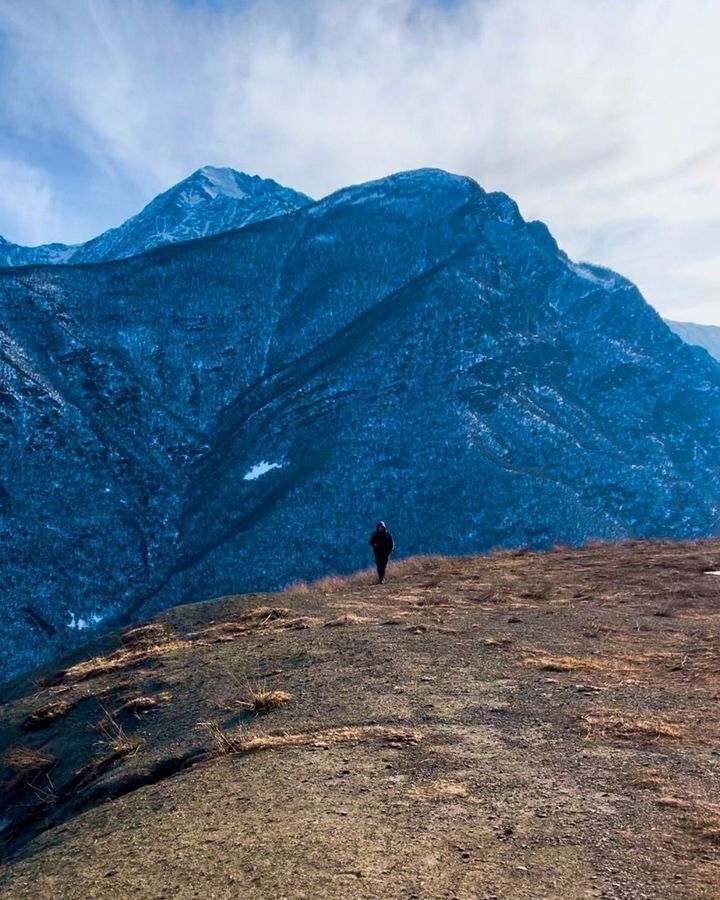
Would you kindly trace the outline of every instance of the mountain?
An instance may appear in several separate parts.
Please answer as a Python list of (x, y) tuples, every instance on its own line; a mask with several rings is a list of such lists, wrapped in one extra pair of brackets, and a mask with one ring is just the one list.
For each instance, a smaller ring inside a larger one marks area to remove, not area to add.
[(715, 359), (720, 361), (720, 327), (712, 325), (704, 325), (666, 320), (666, 324), (688, 344), (701, 347), (706, 350)]
[(674, 335), (629, 281), (605, 269), (570, 262), (541, 222), (526, 222), (509, 196), (486, 192), (472, 180), (436, 170), (419, 170), (348, 188), (300, 209), (209, 238), (160, 247), (139, 257), (88, 266), (50, 266), (0, 272), (1, 431), (2, 632), (6, 636), (5, 675), (67, 649), (92, 630), (107, 629), (199, 597), (277, 588), (293, 581), (356, 570), (366, 562), (370, 529), (380, 517), (388, 520), (401, 556), (413, 553), (472, 553), (498, 546), (544, 546), (632, 536), (702, 537), (717, 534), (720, 497), (720, 367)]
[(76, 245), (51, 244), (32, 248), (11, 244), (0, 237), (0, 266), (20, 266), (38, 264), (89, 263), (129, 257), (168, 243), (177, 243), (239, 228), (245, 225), (292, 211), (311, 202), (310, 197), (279, 185), (274, 181), (244, 174), (233, 169), (206, 166), (156, 198), (139, 213), (118, 227), (109, 230), (84, 244)]
[(407, 559), (390, 566), (388, 582), (378, 587), (362, 572), (349, 579), (333, 578), (276, 595), (234, 596), (166, 611), (152, 622), (102, 639), (7, 686), (0, 704), (0, 855), (0, 896), (6, 900), (113, 900), (117, 898), (333, 898), (502, 898), (506, 900), (588, 900), (592, 898), (715, 900), (720, 862), (717, 785), (718, 716), (717, 580), (703, 573), (719, 559), (720, 542), (687, 544), (633, 542), (543, 553), (505, 552), (484, 557)]

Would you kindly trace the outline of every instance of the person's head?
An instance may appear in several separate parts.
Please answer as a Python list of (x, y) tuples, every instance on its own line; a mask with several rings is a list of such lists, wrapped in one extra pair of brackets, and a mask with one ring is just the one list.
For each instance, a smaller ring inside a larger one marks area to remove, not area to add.
[(386, 527), (384, 522), (382, 521), (381, 521), (377, 524), (376, 529), (377, 531), (382, 532), (386, 531)]

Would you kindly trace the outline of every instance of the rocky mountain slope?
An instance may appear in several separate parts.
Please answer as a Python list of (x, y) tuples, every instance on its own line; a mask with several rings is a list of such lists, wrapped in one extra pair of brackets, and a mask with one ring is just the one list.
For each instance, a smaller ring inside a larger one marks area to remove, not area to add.
[(165, 244), (191, 240), (234, 229), (297, 209), (311, 202), (308, 196), (282, 186), (271, 180), (245, 174), (232, 169), (206, 166), (156, 198), (139, 213), (122, 224), (83, 244), (77, 245), (52, 244), (35, 247), (25, 247), (11, 243), (0, 237), (0, 266), (21, 266), (39, 264), (86, 263), (125, 258)]
[(702, 347), (715, 359), (720, 361), (720, 327), (712, 325), (704, 325), (666, 320), (667, 325), (686, 342), (690, 345)]
[(365, 564), (369, 530), (379, 516), (388, 519), (401, 555), (422, 552), (467, 553), (498, 546), (539, 545), (632, 535), (690, 537), (716, 534), (720, 496), (720, 366), (676, 337), (629, 282), (609, 271), (569, 261), (540, 222), (525, 222), (510, 197), (483, 191), (474, 181), (435, 170), (420, 170), (349, 188), (311, 205), (234, 231), (110, 263), (0, 270), (2, 597), (0, 616), (7, 651), (1, 664), (6, 674), (66, 649), (92, 628), (105, 629), (202, 596), (276, 587)]
[(97, 642), (6, 687), (0, 706), (1, 898), (34, 900), (136, 897), (293, 898), (503, 898), (507, 900), (715, 900), (720, 879), (720, 780), (718, 776), (718, 582), (704, 571), (717, 566), (720, 544), (634, 543), (541, 553), (497, 553), (488, 557), (414, 559), (390, 567), (387, 585), (373, 586), (365, 573), (272, 595), (233, 597), (169, 610), (150, 623)]

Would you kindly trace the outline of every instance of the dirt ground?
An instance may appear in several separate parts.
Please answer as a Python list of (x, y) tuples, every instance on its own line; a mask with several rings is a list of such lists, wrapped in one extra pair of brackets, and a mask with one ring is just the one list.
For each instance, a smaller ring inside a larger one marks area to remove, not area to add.
[(231, 597), (167, 611), (147, 627), (106, 638), (5, 687), (0, 708), (0, 835), (5, 861), (0, 870), (0, 898), (112, 898), (450, 898), (659, 900), (720, 897), (720, 577), (703, 574), (720, 566), (720, 541), (688, 544), (634, 542), (544, 553), (510, 552), (483, 557), (410, 559), (391, 566), (385, 586), (372, 584), (368, 573), (293, 587), (280, 594)]

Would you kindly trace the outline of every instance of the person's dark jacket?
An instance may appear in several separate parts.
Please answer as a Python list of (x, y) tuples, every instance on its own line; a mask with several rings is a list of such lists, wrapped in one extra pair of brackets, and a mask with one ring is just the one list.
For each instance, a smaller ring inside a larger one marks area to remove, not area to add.
[(388, 530), (380, 531), (376, 530), (372, 535), (369, 542), (374, 551), (376, 556), (388, 558), (394, 549), (394, 543), (392, 535)]

